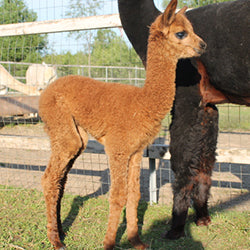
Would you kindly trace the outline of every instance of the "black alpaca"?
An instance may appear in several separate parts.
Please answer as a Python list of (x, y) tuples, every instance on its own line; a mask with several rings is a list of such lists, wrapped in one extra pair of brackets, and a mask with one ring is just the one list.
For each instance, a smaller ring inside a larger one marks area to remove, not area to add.
[[(184, 227), (191, 198), (196, 212), (196, 225), (207, 225), (210, 221), (207, 204), (211, 182), (211, 174), (214, 165), (218, 131), (218, 112), (214, 104), (228, 102), (250, 106), (249, 47), (250, 36), (249, 29), (250, 22), (249, 18), (250, 6), (250, 1), (239, 0), (237, 1), (210, 5), (188, 11), (187, 16), (193, 25), (195, 32), (204, 39), (208, 46), (207, 50), (198, 63), (193, 60), (180, 60), (177, 69), (175, 103), (172, 112), (172, 123), (170, 127), (171, 142), (170, 146), (171, 160), (171, 166), (175, 174), (175, 181), (173, 185), (174, 201), (172, 216), (172, 227), (170, 231), (165, 233), (165, 238), (176, 239), (184, 235)], [(148, 27), (159, 13), (152, 0), (119, 0), (119, 10), (122, 23), (126, 33), (136, 51), (145, 65), (148, 34)]]

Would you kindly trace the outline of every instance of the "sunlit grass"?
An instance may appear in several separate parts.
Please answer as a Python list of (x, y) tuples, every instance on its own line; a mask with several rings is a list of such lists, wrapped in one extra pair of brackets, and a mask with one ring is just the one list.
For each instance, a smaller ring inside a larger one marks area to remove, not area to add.
[[(143, 241), (149, 244), (151, 249), (240, 249), (249, 249), (249, 212), (224, 211), (216, 209), (211, 209), (212, 224), (208, 227), (197, 227), (193, 221), (193, 212), (191, 208), (189, 216), (185, 229), (187, 237), (174, 241), (168, 241), (161, 238), (161, 234), (166, 230), (170, 228), (169, 222), (171, 217), (171, 207), (162, 205), (155, 205), (151, 206), (145, 202), (141, 202), (138, 210), (140, 234)], [(46, 226), (45, 205), (42, 193), (34, 190), (19, 189), (15, 189), (8, 187), (0, 186), (0, 217), (1, 221), (0, 234), (0, 249), (53, 249), (46, 236)], [(63, 227), (67, 234), (64, 242), (69, 249), (102, 249), (102, 244), (106, 230), (108, 215), (108, 200), (106, 196), (102, 196), (94, 198), (83, 197), (66, 194), (63, 199), (62, 214)], [(126, 235), (126, 225), (125, 216), (123, 212), (117, 236), (117, 245), (116, 249), (126, 249), (131, 248)]]
[[(217, 106), (219, 113), (219, 130), (221, 131), (236, 132), (250, 132), (250, 108), (245, 106), (241, 106), (232, 104), (224, 104), (220, 105), (217, 105)], [(164, 128), (169, 128), (169, 126), (171, 122), (171, 116), (172, 115), (168, 114), (163, 121), (162, 124)], [(185, 110), (182, 111), (185, 112)]]

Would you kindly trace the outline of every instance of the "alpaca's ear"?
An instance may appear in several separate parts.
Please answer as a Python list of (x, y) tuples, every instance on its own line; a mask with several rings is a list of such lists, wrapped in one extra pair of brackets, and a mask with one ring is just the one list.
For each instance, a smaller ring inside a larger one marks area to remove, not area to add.
[(188, 8), (189, 7), (185, 6), (177, 12), (179, 13), (177, 14), (185, 14), (185, 13)]
[(166, 26), (170, 25), (173, 21), (175, 17), (175, 13), (177, 5), (177, 0), (171, 0), (171, 1), (168, 5), (162, 16), (162, 24)]

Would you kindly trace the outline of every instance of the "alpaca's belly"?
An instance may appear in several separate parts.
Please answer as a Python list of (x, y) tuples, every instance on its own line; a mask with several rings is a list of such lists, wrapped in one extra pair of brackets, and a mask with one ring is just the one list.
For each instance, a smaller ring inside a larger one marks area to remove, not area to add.
[(71, 109), (75, 122), (98, 141), (105, 146), (111, 145), (117, 145), (118, 149), (122, 144), (134, 150), (142, 149), (152, 142), (157, 135), (161, 127), (160, 119), (156, 119), (148, 114), (147, 110), (145, 111), (137, 105), (130, 106), (122, 105), (118, 107), (116, 105), (118, 101), (113, 103), (113, 106), (108, 102), (104, 105), (88, 105), (84, 99), (84, 105), (83, 102), (76, 104), (77, 109)]
[(107, 122), (101, 119), (96, 119), (94, 122), (93, 119), (89, 120), (85, 119), (84, 122), (77, 122), (82, 128), (92, 136), (99, 142), (106, 147), (111, 147), (109, 146), (115, 147), (119, 152), (119, 149), (123, 150), (125, 149), (131, 151), (132, 154), (136, 151), (143, 150), (147, 146), (152, 143), (154, 139), (157, 135), (160, 129), (161, 123), (156, 125), (152, 123), (142, 122), (123, 121), (119, 123)]

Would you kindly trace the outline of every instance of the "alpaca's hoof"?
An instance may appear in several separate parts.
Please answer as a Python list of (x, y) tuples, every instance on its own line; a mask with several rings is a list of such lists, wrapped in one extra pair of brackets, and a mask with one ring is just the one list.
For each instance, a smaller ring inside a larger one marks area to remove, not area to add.
[(67, 249), (65, 245), (61, 244), (61, 246), (55, 246), (54, 249), (59, 250), (66, 250)]
[(199, 226), (207, 226), (211, 223), (211, 219), (210, 216), (205, 216), (207, 217), (200, 218), (196, 221), (196, 225)]
[(111, 237), (110, 236), (106, 234), (103, 244), (104, 244), (104, 250), (113, 250), (115, 246), (115, 238)]
[(150, 246), (147, 244), (145, 244), (141, 242), (137, 244), (132, 244), (134, 248), (140, 250), (144, 250), (148, 248)]
[(57, 242), (52, 242), (54, 243), (51, 242), (53, 246), (54, 246), (54, 249), (59, 250), (66, 250), (66, 246), (60, 241), (55, 241)]
[(104, 250), (113, 250), (115, 246), (115, 244), (111, 243), (112, 244), (108, 243), (104, 243)]
[(139, 235), (137, 235), (135, 236), (130, 238), (129, 241), (133, 246), (135, 249), (144, 250), (142, 249), (146, 249), (150, 246), (148, 245), (143, 243), (140, 239)]
[(162, 238), (167, 239), (174, 240), (178, 239), (182, 237), (185, 237), (185, 233), (184, 230), (180, 231), (174, 230), (171, 229), (170, 231), (166, 231), (166, 232), (162, 234)]
[(114, 249), (114, 245), (104, 245), (104, 250), (113, 250)]
[(61, 244), (54, 247), (56, 250), (66, 250), (67, 249), (65, 245), (63, 244)]
[(147, 244), (141, 243), (143, 244), (137, 245), (139, 246), (134, 246), (135, 249), (144, 250), (148, 248), (150, 246)]

